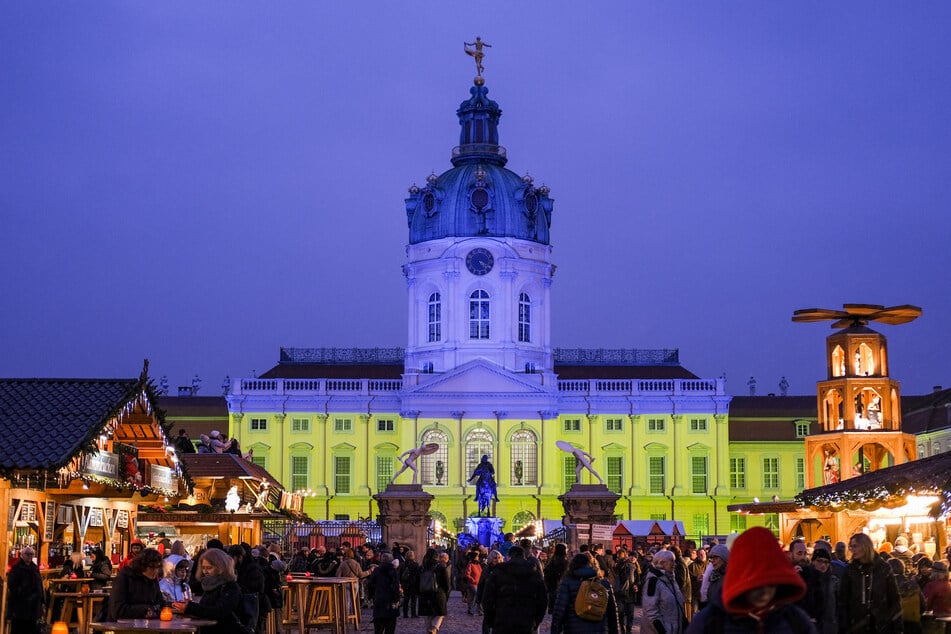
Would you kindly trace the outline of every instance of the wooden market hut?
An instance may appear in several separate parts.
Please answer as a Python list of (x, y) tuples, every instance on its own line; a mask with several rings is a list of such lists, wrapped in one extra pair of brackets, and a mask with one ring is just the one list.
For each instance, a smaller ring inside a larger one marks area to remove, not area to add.
[(612, 548), (617, 549), (624, 546), (630, 549), (636, 544), (659, 545), (667, 542), (682, 546), (684, 531), (683, 523), (675, 520), (623, 520), (618, 521), (613, 533)]
[(165, 531), (169, 538), (182, 540), (190, 552), (211, 538), (216, 538), (227, 544), (241, 543), (258, 544), (264, 542), (264, 522), (271, 520), (278, 522), (301, 517), (302, 498), (284, 490), (284, 486), (260, 466), (235, 454), (195, 454), (181, 454), (181, 461), (194, 485), (190, 494), (179, 499), (177, 504), (156, 504), (139, 510), (138, 529), (141, 537)]
[(0, 504), (11, 510), (1, 519), (6, 538), (0, 546), (0, 556), (9, 563), (24, 545), (34, 546), (40, 567), (59, 565), (69, 550), (96, 543), (116, 559), (123, 555), (133, 534), (138, 504), (174, 496), (190, 485), (169, 444), (161, 411), (155, 407), (156, 397), (148, 378), (147, 363), (139, 379), (0, 379), (0, 432), (4, 441), (0, 448)]
[(951, 510), (951, 456), (950, 452), (935, 455), (877, 470), (839, 482), (805, 490), (792, 501), (741, 504), (728, 507), (730, 512), (751, 513), (778, 513), (780, 520), (780, 538), (786, 543), (800, 536), (808, 540), (826, 538), (833, 542), (846, 540), (854, 533), (867, 530), (876, 542), (892, 541), (900, 534), (908, 534), (922, 552), (941, 553), (947, 542), (947, 524)]

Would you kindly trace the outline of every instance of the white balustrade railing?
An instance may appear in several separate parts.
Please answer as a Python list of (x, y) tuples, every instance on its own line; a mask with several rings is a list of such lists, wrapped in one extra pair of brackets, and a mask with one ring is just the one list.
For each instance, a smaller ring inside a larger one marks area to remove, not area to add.
[(240, 379), (233, 387), (232, 395), (296, 395), (300, 396), (341, 394), (346, 393), (359, 394), (397, 393), (402, 389), (402, 380), (396, 379), (379, 380), (375, 379), (253, 379)]
[[(232, 395), (296, 395), (365, 394), (392, 394), (402, 390), (402, 379), (270, 379), (252, 378), (238, 380), (233, 387)], [(558, 381), (558, 392), (569, 394), (597, 395), (601, 394), (630, 395), (725, 395), (724, 379), (590, 379), (567, 379)]]

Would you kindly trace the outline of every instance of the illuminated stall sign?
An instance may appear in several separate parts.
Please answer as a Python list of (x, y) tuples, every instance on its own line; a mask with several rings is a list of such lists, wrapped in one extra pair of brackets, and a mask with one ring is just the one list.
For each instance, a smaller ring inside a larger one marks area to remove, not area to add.
[(166, 489), (174, 492), (178, 492), (178, 481), (176, 475), (170, 468), (158, 465), (150, 465), (150, 487), (157, 489)]
[(55, 501), (48, 501), (46, 504), (46, 511), (44, 519), (44, 541), (52, 541), (55, 535), (56, 505)]
[(116, 528), (126, 529), (128, 528), (129, 520), (129, 516), (127, 510), (118, 510), (116, 517)]
[(97, 453), (89, 455), (86, 462), (85, 473), (115, 480), (118, 476), (119, 458), (118, 454), (105, 451), (100, 451)]

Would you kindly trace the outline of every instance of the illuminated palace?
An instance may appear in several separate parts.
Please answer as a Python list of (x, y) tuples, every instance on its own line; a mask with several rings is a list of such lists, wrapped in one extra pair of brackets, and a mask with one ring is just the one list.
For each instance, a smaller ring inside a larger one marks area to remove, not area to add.
[[(409, 231), (404, 272), (407, 288), (408, 338), (404, 349), (282, 349), (280, 363), (260, 377), (235, 379), (227, 398), (232, 433), (253, 457), (293, 490), (306, 491), (305, 512), (316, 519), (374, 517), (377, 511), (371, 496), (383, 490), (398, 467), (397, 455), (422, 443), (437, 443), (440, 450), (421, 459), (422, 485), (435, 496), (432, 515), (450, 527), (476, 510), (473, 487), (466, 482), (482, 455), (488, 455), (496, 469), (500, 500), (492, 511), (513, 528), (542, 517), (560, 518), (563, 510), (557, 498), (574, 482), (575, 458), (555, 447), (559, 439), (592, 453), (597, 469), (611, 489), (622, 495), (616, 511), (625, 518), (680, 519), (692, 533), (726, 532), (730, 528), (725, 506), (730, 501), (727, 417), (729, 402), (722, 379), (701, 379), (680, 365), (677, 350), (600, 350), (552, 348), (549, 301), (555, 269), (549, 235), (554, 205), (548, 189), (506, 168), (508, 154), (499, 143), (498, 126), (501, 110), (479, 76), (458, 109), (461, 142), (451, 152), (451, 168), (410, 189), (405, 204)], [(397, 481), (410, 482), (410, 471)]]

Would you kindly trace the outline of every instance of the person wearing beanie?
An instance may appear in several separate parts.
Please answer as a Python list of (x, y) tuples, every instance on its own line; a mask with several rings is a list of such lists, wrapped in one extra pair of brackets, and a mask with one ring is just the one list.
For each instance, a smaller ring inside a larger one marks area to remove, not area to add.
[(678, 557), (672, 549), (658, 551), (653, 558), (645, 579), (641, 633), (654, 632), (658, 634), (678, 634), (685, 631), (687, 622), (684, 610), (685, 603), (683, 593), (676, 579), (675, 568), (678, 563)]
[(893, 558), (888, 561), (889, 566), (894, 574), (899, 593), (902, 609), (902, 619), (903, 631), (908, 634), (922, 631), (921, 622), (921, 616), (925, 609), (925, 602), (923, 594), (914, 577), (908, 574), (900, 558)]
[(889, 566), (875, 550), (870, 537), (863, 533), (856, 533), (849, 539), (848, 547), (852, 554), (852, 558), (841, 581), (839, 597), (839, 623), (850, 627), (850, 631), (861, 632), (900, 632), (902, 614), (901, 603), (896, 582)]
[(931, 580), (925, 587), (923, 592), (926, 605), (926, 609), (933, 611), (935, 617), (951, 615), (951, 583), (949, 583), (949, 574), (948, 565), (942, 561), (934, 562), (932, 567)]
[[(597, 561), (592, 552), (579, 552), (570, 561), (564, 577), (558, 587), (550, 628), (551, 634), (619, 634), (619, 623), (616, 605), (610, 583), (602, 577), (601, 582), (608, 591), (608, 601), (605, 613), (599, 622), (582, 620), (576, 613), (574, 607), (578, 593), (584, 580), (601, 576)], [(649, 632), (642, 625), (641, 632)], [(498, 630), (493, 629), (493, 634)]]
[(814, 578), (819, 594), (823, 599), (820, 612), (815, 616), (816, 627), (820, 634), (837, 634), (838, 630), (837, 608), (840, 579), (834, 573), (832, 563), (832, 555), (826, 543), (815, 549), (812, 556), (812, 565), (814, 572)]
[(911, 570), (913, 565), (912, 557), (912, 553), (908, 546), (908, 539), (904, 536), (898, 536), (895, 540), (892, 556), (901, 560), (906, 571)]
[(714, 600), (692, 620), (686, 634), (700, 634), (706, 632), (750, 632), (776, 634), (790, 634), (798, 632), (816, 633), (815, 627), (807, 614), (794, 605), (806, 592), (805, 585), (778, 543), (772, 532), (764, 527), (753, 527), (738, 536), (729, 551), (729, 566), (723, 581), (722, 595), (719, 600)]
[(930, 580), (933, 561), (927, 557), (922, 557), (917, 563), (917, 575), (916, 579), (920, 588), (923, 590), (924, 588)]
[(725, 576), (730, 552), (729, 547), (723, 544), (718, 544), (709, 549), (708, 559), (710, 563), (705, 571), (701, 584), (701, 609), (714, 600), (719, 602), (722, 594), (722, 590), (723, 580)]
[(380, 555), (379, 563), (369, 575), (366, 584), (366, 589), (369, 595), (373, 597), (372, 613), (375, 634), (391, 634), (395, 633), (401, 598), (400, 583), (400, 576), (398, 570), (394, 565), (393, 553), (385, 552)]

